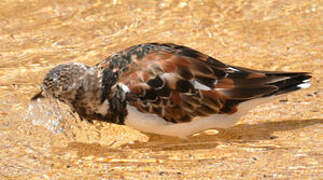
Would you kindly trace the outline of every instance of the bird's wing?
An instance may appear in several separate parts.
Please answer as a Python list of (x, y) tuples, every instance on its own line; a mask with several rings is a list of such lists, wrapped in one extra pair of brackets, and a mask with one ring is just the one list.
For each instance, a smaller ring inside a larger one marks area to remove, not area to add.
[(273, 83), (286, 79), (286, 76), (274, 76), (262, 71), (256, 71), (244, 68), (230, 66), (220, 62), (211, 57), (190, 48), (173, 44), (163, 44), (152, 43), (148, 44), (143, 44), (131, 47), (117, 54), (115, 60), (111, 57), (97, 66), (114, 68), (114, 70), (120, 71), (118, 83), (127, 86), (130, 91), (128, 95), (130, 104), (136, 107), (139, 111), (144, 112), (154, 113), (168, 121), (175, 123), (188, 122), (192, 120), (197, 116), (208, 116), (212, 114), (231, 114), (237, 111), (237, 105), (243, 101), (272, 94), (280, 88)]

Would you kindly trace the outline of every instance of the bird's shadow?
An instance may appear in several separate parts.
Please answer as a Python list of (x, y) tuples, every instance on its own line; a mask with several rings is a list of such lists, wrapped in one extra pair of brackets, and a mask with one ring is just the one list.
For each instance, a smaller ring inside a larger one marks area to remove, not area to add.
[[(218, 134), (212, 135), (205, 133), (201, 133), (197, 136), (193, 136), (185, 140), (172, 137), (161, 136), (157, 135), (147, 134), (149, 136), (149, 140), (145, 142), (136, 141), (132, 143), (128, 143), (121, 145), (118, 147), (113, 147), (96, 143), (70, 142), (68, 146), (65, 150), (72, 150), (81, 151), (77, 154), (84, 156), (91, 154), (99, 154), (103, 155), (107, 153), (124, 153), (126, 155), (128, 150), (142, 150), (147, 149), (154, 152), (163, 151), (177, 151), (190, 150), (209, 149), (217, 147), (220, 143), (248, 143), (257, 142), (263, 140), (273, 140), (279, 138), (279, 137), (273, 135), (274, 132), (284, 131), (288, 131), (303, 128), (317, 124), (323, 124), (323, 119), (309, 119), (305, 120), (287, 120), (275, 122), (269, 122), (254, 124), (240, 124), (228, 129), (219, 132)], [(86, 154), (80, 152), (85, 152), (84, 148), (86, 148)]]
[(323, 119), (308, 119), (306, 120), (287, 120), (275, 122), (267, 122), (255, 124), (240, 124), (228, 129), (224, 130), (220, 130), (218, 134), (212, 135), (205, 133), (201, 133), (196, 136), (193, 136), (185, 140), (170, 137), (148, 134), (150, 138), (148, 142), (136, 142), (133, 144), (125, 144), (121, 146), (124, 148), (138, 149), (145, 148), (149, 148), (153, 151), (156, 151), (175, 150), (173, 151), (184, 150), (207, 149), (216, 147), (220, 143), (246, 143), (255, 142), (263, 140), (273, 140), (280, 137), (274, 136), (274, 132), (284, 131), (288, 131), (298, 129), (317, 124), (323, 124)]

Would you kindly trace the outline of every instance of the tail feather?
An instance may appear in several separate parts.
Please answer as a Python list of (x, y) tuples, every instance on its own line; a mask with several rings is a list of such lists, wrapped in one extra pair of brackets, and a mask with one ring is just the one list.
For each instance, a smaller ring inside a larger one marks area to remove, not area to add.
[(215, 89), (224, 95), (228, 98), (243, 101), (262, 97), (266, 97), (284, 94), (290, 92), (295, 91), (299, 89), (306, 88), (310, 86), (309, 80), (311, 77), (310, 73), (306, 72), (281, 72), (261, 71), (253, 70), (245, 68), (237, 67), (231, 67), (235, 70), (229, 73), (226, 77), (218, 81), (217, 86), (216, 84)]
[[(293, 73), (292, 75), (288, 74), (286, 74), (285, 76), (289, 77), (288, 79), (280, 81), (273, 83), (270, 84), (278, 87), (278, 89), (270, 94), (269, 94), (265, 96), (278, 95), (294, 91), (304, 88), (308, 88), (310, 86), (309, 79), (312, 77), (308, 74), (310, 73)], [(285, 74), (281, 74), (283, 77), (284, 75)]]

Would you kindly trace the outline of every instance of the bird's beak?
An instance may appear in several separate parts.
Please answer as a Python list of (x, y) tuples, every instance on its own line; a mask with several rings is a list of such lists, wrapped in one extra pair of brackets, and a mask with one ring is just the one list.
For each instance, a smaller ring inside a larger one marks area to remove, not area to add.
[(31, 98), (31, 101), (36, 101), (34, 100), (40, 99), (45, 97), (42, 93), (42, 91), (41, 91), (35, 95)]

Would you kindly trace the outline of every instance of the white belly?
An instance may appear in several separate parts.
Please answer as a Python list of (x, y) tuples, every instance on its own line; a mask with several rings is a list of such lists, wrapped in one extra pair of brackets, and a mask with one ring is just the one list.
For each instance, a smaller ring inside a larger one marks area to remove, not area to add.
[(216, 114), (206, 117), (196, 117), (193, 121), (185, 123), (174, 123), (168, 122), (154, 114), (148, 113), (143, 113), (139, 111), (134, 107), (129, 105), (128, 108), (128, 115), (125, 121), (125, 124), (141, 131), (157, 134), (169, 136), (173, 136), (182, 138), (186, 138), (188, 136), (201, 131), (213, 128), (229, 128), (233, 126), (238, 122), (241, 116), (245, 115), (248, 111), (256, 106), (267, 102), (273, 98), (262, 98), (248, 101), (241, 103), (238, 107), (238, 112), (231, 114)]

